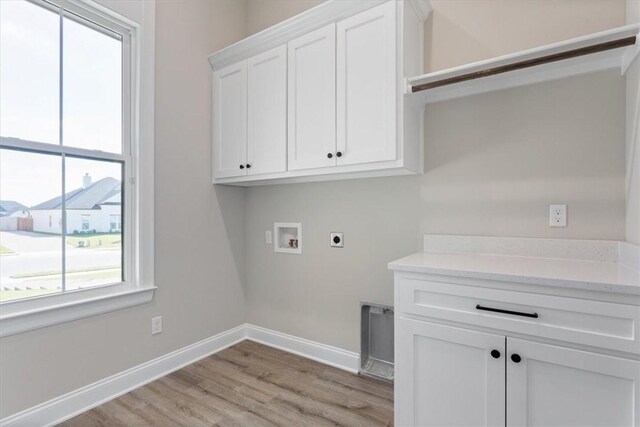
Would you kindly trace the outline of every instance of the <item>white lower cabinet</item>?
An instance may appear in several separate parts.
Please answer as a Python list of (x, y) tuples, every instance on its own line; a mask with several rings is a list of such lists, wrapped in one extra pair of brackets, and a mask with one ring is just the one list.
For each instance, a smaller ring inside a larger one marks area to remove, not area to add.
[[(583, 295), (572, 296), (567, 292), (552, 296), (548, 287), (539, 293), (519, 292), (515, 285), (504, 289), (454, 278), (448, 283), (441, 277), (396, 274), (395, 373), (395, 425), (400, 427), (417, 426), (524, 426), (531, 427), (640, 426), (640, 353), (637, 345), (638, 305), (585, 299)], [(587, 314), (587, 304), (591, 307), (591, 319)]]
[(640, 362), (632, 360), (550, 345), (493, 334), (404, 318), (397, 319), (396, 341), (395, 409), (397, 426), (574, 426), (637, 426), (640, 418), (638, 398), (640, 394)]
[(606, 355), (538, 343), (530, 341), (509, 338), (506, 343), (509, 356), (507, 363), (507, 418), (509, 426), (638, 426), (640, 418), (640, 362)]
[(396, 348), (401, 350), (396, 353), (395, 364), (395, 393), (396, 426), (488, 426), (505, 425), (505, 336), (496, 335), (408, 319), (399, 319), (397, 323)]

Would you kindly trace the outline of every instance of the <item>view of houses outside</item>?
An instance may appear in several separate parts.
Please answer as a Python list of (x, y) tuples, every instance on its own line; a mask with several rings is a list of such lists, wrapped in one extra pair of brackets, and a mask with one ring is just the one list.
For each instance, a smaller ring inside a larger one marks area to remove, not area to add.
[[(0, 302), (63, 291), (62, 271), (64, 262), (65, 275), (64, 290), (71, 290), (118, 282), (122, 281), (122, 248), (121, 181), (113, 176), (119, 176), (120, 164), (111, 164), (105, 169), (113, 169), (111, 174), (95, 181), (89, 173), (80, 174), (82, 185), (66, 193), (65, 200), (66, 224), (66, 236), (63, 236), (62, 217), (62, 196), (56, 197), (33, 204), (22, 202), (18, 200), (0, 200)], [(34, 154), (11, 153), (6, 150), (0, 150), (0, 166), (4, 182), (6, 162), (8, 157), (24, 165), (24, 159), (13, 158)], [(86, 159), (67, 159), (73, 171), (73, 162), (86, 163), (97, 163)], [(63, 262), (63, 239), (65, 251)], [(86, 164), (74, 166), (92, 166)], [(15, 180), (6, 179), (15, 184)]]
[[(36, 2), (16, 1), (0, 1), (0, 135), (1, 142), (6, 143), (0, 150), (0, 302), (122, 281), (123, 227), (121, 189), (122, 163), (98, 159), (101, 153), (123, 154), (123, 84), (122, 71), (123, 43), (118, 36), (76, 17), (62, 16), (57, 11)], [(88, 154), (91, 159), (59, 154), (52, 150), (19, 149), (28, 144), (72, 147)], [(3, 148), (10, 144), (18, 149)]]

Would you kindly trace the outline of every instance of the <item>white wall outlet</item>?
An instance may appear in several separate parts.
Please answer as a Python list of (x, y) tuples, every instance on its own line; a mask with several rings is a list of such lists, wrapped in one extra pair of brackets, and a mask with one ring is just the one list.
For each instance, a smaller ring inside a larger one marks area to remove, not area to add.
[(344, 240), (343, 233), (339, 232), (331, 232), (330, 235), (330, 247), (344, 248)]
[(162, 316), (159, 316), (151, 318), (152, 335), (154, 335), (158, 334), (162, 332)]
[(268, 231), (265, 231), (265, 243), (268, 244), (272, 244), (272, 232), (270, 230), (266, 230)]
[(550, 227), (567, 227), (567, 205), (550, 205), (550, 210), (549, 223)]

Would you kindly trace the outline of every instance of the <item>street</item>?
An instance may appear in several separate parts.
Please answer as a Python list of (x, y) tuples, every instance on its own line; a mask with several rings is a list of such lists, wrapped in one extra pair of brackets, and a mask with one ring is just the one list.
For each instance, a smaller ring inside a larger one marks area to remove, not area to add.
[[(10, 249), (15, 253), (0, 255), (0, 288), (23, 289), (27, 287), (54, 289), (61, 286), (61, 277), (54, 274), (61, 272), (62, 266), (61, 236), (46, 236), (25, 232), (0, 232), (0, 245)], [(74, 247), (66, 244), (66, 269), (68, 273), (75, 275), (75, 280), (68, 281), (79, 282), (83, 274), (92, 285), (112, 282), (114, 277), (119, 277), (119, 272), (115, 269), (121, 265), (121, 249), (91, 249)], [(103, 270), (109, 270), (113, 273), (105, 275)], [(11, 277), (24, 275), (34, 277)]]

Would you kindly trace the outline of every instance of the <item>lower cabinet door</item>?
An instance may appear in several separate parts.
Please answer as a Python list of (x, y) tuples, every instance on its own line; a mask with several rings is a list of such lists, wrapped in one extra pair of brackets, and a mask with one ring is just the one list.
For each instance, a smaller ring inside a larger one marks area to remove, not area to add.
[(415, 426), (505, 426), (505, 336), (490, 334), (402, 318), (396, 321), (395, 372), (395, 425), (400, 427)]
[(516, 339), (507, 338), (508, 357), (507, 364), (507, 426), (640, 426), (640, 362), (621, 358)]

